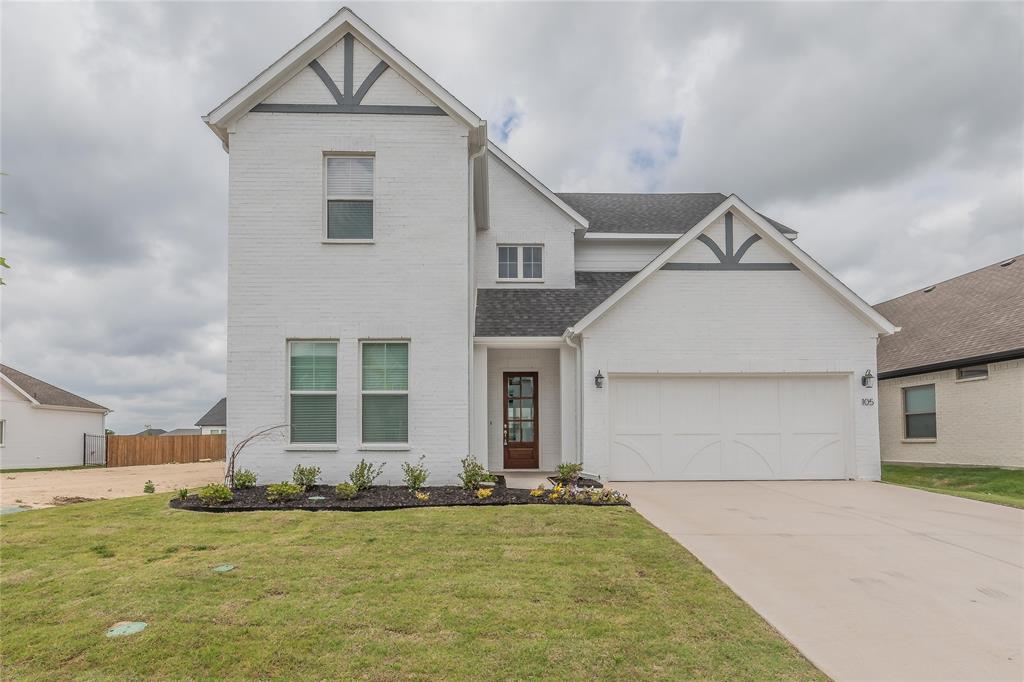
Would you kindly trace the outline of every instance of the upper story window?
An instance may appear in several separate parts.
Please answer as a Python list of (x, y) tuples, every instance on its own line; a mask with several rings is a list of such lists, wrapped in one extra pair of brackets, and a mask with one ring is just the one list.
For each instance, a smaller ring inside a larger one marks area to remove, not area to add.
[(373, 239), (374, 158), (370, 156), (326, 156), (325, 163), (326, 240), (343, 241), (368, 241)]
[(543, 245), (498, 245), (498, 280), (507, 280), (543, 281)]
[(957, 369), (957, 380), (964, 381), (964, 380), (987, 379), (989, 374), (988, 366), (983, 364), (984, 365), (978, 365), (963, 367)]

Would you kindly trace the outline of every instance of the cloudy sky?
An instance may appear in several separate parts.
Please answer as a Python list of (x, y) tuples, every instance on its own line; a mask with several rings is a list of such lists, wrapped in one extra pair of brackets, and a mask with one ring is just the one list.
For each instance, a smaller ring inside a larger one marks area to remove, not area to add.
[[(491, 124), (492, 136), (551, 188), (564, 191), (734, 191), (760, 210), (802, 231), (798, 243), (872, 304), (1024, 251), (1024, 72), (1023, 5), (986, 3), (794, 4), (354, 4), (357, 13)], [(109, 426), (125, 434), (149, 424), (169, 429), (189, 426), (224, 393), (227, 155), (199, 118), (327, 19), (339, 4), (195, 3), (3, 4), (0, 120), (3, 226), (2, 254), (12, 265), (2, 299), (2, 361), (110, 406)]]

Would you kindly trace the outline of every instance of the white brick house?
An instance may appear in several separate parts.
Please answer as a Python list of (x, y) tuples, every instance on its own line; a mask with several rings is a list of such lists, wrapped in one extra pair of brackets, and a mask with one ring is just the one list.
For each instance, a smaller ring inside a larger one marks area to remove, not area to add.
[(877, 337), (895, 331), (891, 324), (794, 245), (795, 231), (760, 215), (733, 194), (556, 195), (488, 140), (486, 124), (349, 10), (344, 9), (204, 118), (230, 154), (229, 208), (228, 437), (232, 444), (259, 427), (284, 423), (284, 441), (265, 440), (251, 445), (238, 465), (256, 469), (265, 482), (286, 479), (296, 463), (319, 465), (327, 481), (343, 480), (359, 458), (386, 462), (385, 478), (398, 481), (401, 462), (425, 456), (432, 483), (454, 482), (461, 458), (472, 452), (493, 470), (550, 470), (563, 461), (582, 461), (587, 472), (605, 479), (763, 478), (877, 478), (880, 474), (874, 387), (862, 387), (861, 376), (874, 371)]

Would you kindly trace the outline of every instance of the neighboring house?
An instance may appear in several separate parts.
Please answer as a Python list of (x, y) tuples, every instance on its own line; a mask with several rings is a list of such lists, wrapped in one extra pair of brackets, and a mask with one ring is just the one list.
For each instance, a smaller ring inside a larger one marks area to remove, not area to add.
[(160, 436), (166, 434), (167, 432), (166, 430), (158, 428), (147, 428), (135, 434), (130, 434), (137, 436)]
[(881, 452), (883, 461), (919, 463), (1024, 467), (1024, 254), (876, 305), (875, 309), (902, 328), (899, 333), (881, 340), (878, 351)]
[(84, 460), (84, 434), (102, 435), (105, 431), (105, 417), (109, 409), (58, 387), (4, 365), (0, 365), (0, 469), (61, 467), (82, 465)]
[(222, 398), (194, 424), (200, 428), (200, 432), (204, 435), (217, 434), (225, 434), (227, 431), (226, 421), (227, 407), (226, 408), (227, 398)]
[(162, 436), (160, 437), (171, 436), (201, 435), (201, 429), (181, 428), (177, 428), (158, 435)]
[(471, 452), (493, 470), (550, 470), (560, 463), (581, 461), (587, 472), (605, 480), (879, 478), (876, 389), (862, 386), (861, 376), (874, 371), (877, 336), (894, 332), (894, 326), (795, 245), (796, 232), (759, 214), (734, 194), (555, 194), (487, 138), (487, 124), (349, 10), (345, 8), (204, 118), (229, 153), (227, 381), (229, 448), (258, 429), (283, 423), (282, 437), (251, 442), (241, 458), (265, 480), (286, 480), (297, 463), (318, 465), (327, 481), (341, 481), (361, 458), (387, 463), (384, 479), (397, 483), (402, 462), (425, 456), (433, 484), (455, 482), (461, 459)]

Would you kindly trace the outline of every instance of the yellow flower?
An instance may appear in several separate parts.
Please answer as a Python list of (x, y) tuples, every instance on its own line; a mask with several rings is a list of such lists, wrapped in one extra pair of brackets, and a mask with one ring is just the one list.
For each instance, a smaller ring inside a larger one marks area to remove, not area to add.
[(481, 488), (477, 490), (476, 495), (479, 499), (484, 499), (488, 498), (492, 495), (493, 491), (491, 488)]
[(558, 499), (560, 495), (560, 494), (556, 492), (552, 492), (551, 494), (550, 492), (548, 499), (553, 501)]
[(417, 499), (421, 501), (425, 501), (429, 500), (430, 494), (425, 492), (420, 491), (416, 491), (414, 494)]
[(534, 497), (538, 497), (543, 495), (546, 491), (543, 485), (541, 485), (536, 488), (530, 490), (530, 495)]

